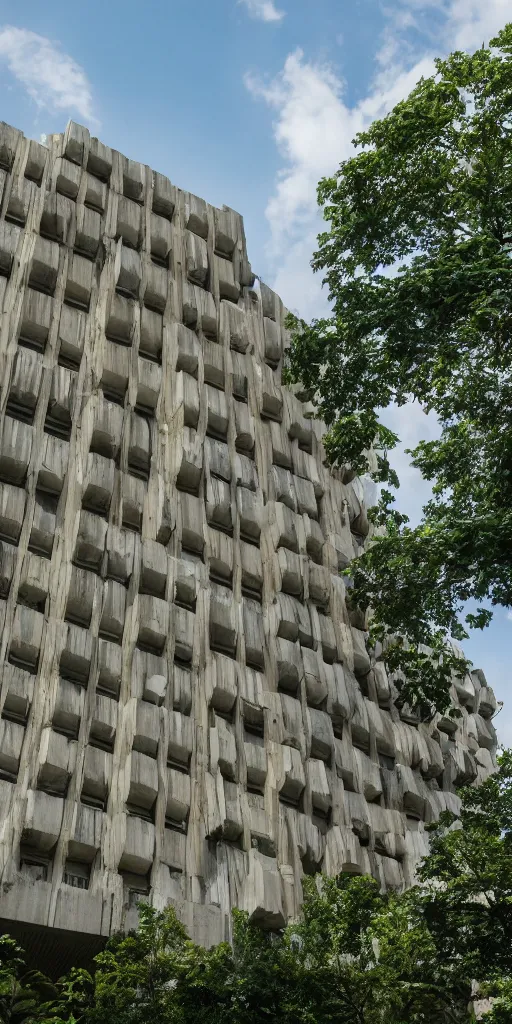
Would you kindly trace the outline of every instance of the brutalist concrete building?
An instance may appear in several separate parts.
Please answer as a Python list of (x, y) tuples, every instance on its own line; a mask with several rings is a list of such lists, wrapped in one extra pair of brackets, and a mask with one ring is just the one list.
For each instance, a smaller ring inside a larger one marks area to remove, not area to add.
[(341, 572), (369, 534), (361, 481), (326, 469), (321, 441), (325, 428), (280, 380), (286, 337), (283, 303), (267, 286), (254, 287), (241, 217), (229, 208), (214, 209), (154, 171), (119, 154), (73, 123), (43, 146), (3, 123), (0, 127), (0, 386), (1, 846), (0, 926), (59, 959), (95, 952), (113, 930), (134, 926), (141, 895), (160, 907), (172, 902), (195, 940), (208, 944), (229, 937), (230, 907), (243, 907), (266, 927), (277, 928), (299, 911), (303, 873), (371, 872), (387, 887), (409, 885), (426, 846), (425, 823), (456, 802), (455, 786), (485, 777), (493, 766), (495, 697), (478, 671), (452, 690), (463, 717), (423, 723), (396, 702), (397, 685), (365, 652), (364, 621), (349, 618)]

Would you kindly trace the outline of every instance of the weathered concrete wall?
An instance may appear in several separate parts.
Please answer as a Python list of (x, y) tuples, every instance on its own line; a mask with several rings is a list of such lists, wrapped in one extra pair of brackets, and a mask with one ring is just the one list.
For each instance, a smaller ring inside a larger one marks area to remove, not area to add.
[(172, 900), (195, 938), (206, 944), (228, 936), (230, 907), (240, 905), (272, 928), (298, 912), (303, 872), (371, 872), (387, 886), (408, 885), (425, 844), (424, 823), (457, 802), (454, 785), (484, 776), (492, 766), (494, 697), (478, 672), (453, 692), (463, 717), (424, 725), (393, 703), (397, 690), (381, 664), (370, 666), (360, 621), (350, 621), (340, 574), (369, 533), (360, 484), (326, 471), (322, 448), (323, 424), (307, 417), (300, 399), (279, 382), (286, 337), (281, 299), (264, 285), (254, 291), (241, 217), (229, 209), (218, 210), (172, 185), (166, 178), (108, 148), (73, 123), (44, 147), (4, 124), (0, 129), (0, 353), (1, 717), (0, 725), (1, 875), (0, 918), (97, 935), (134, 924), (136, 895), (147, 892), (158, 907)]

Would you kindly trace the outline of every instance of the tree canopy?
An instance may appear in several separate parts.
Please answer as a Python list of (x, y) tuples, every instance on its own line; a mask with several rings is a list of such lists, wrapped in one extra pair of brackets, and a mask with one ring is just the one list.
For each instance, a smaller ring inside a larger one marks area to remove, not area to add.
[(484, 1024), (504, 1024), (512, 1019), (512, 751), (502, 755), (496, 773), (478, 788), (462, 789), (460, 814), (447, 812), (431, 827), (431, 852), (422, 864), (418, 884), (405, 893), (382, 892), (373, 878), (343, 875), (336, 879), (305, 877), (303, 918), (277, 933), (264, 932), (239, 911), (234, 911), (233, 944), (222, 943), (207, 950), (189, 940), (172, 907), (160, 911), (145, 903), (139, 904), (139, 927), (127, 935), (114, 935), (95, 960), (94, 973), (75, 969), (55, 984), (25, 967), (22, 951), (8, 935), (0, 939), (0, 1024), (227, 1024), (470, 1024), (474, 1021), (473, 996), (492, 999)]
[[(422, 442), (411, 452), (412, 462), (432, 484), (433, 493), (419, 525), (411, 529), (405, 516), (394, 509), (392, 493), (385, 487), (373, 518), (383, 534), (353, 566), (352, 601), (373, 611), (370, 644), (384, 641), (391, 670), (404, 669), (408, 701), (446, 710), (452, 672), (467, 667), (445, 645), (448, 637), (463, 641), (469, 627), (486, 627), (493, 613), (481, 603), (512, 605), (512, 27), (509, 23), (489, 45), (472, 54), (457, 52), (435, 62), (436, 74), (421, 80), (406, 99), (354, 139), (357, 154), (342, 163), (337, 172), (319, 183), (318, 196), (328, 228), (320, 237), (312, 267), (323, 273), (332, 305), (332, 317), (307, 323), (291, 317), (293, 338), (287, 378), (300, 384), (330, 428), (325, 447), (331, 464), (370, 473), (383, 484), (399, 485), (387, 454), (399, 440), (379, 419), (386, 406), (416, 401), (439, 416), (440, 439)], [(422, 644), (434, 650), (434, 662), (421, 655)], [(469, 600), (477, 602), (477, 611), (460, 615)], [(367, 456), (373, 444), (377, 457), (376, 470)]]

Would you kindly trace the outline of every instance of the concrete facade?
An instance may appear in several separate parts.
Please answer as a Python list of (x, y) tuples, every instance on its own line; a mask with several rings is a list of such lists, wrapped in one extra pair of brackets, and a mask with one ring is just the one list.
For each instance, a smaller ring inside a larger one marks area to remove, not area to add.
[(399, 704), (397, 684), (365, 652), (364, 622), (348, 617), (342, 570), (360, 550), (369, 531), (361, 481), (326, 470), (322, 448), (324, 428), (280, 378), (286, 338), (282, 300), (264, 284), (255, 289), (240, 216), (228, 208), (214, 209), (147, 167), (121, 156), (74, 123), (41, 146), (3, 123), (0, 127), (0, 406), (1, 665), (0, 776), (0, 917), (3, 927), (90, 946), (136, 921), (136, 899), (145, 894), (159, 907), (173, 901), (194, 939), (207, 944), (229, 937), (230, 907), (244, 907), (267, 927), (278, 928), (299, 911), (302, 873), (372, 872), (386, 886), (409, 885), (426, 846), (424, 824), (457, 803), (454, 786), (484, 777), (493, 766), (495, 698), (478, 670), (452, 691), (463, 716), (424, 724)]

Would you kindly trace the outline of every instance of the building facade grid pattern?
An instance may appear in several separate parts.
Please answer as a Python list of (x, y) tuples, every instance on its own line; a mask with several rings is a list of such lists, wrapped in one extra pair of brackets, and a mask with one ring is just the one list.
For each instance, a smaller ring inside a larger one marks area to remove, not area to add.
[(194, 938), (207, 944), (228, 937), (231, 907), (243, 907), (267, 927), (278, 928), (300, 911), (301, 877), (319, 870), (370, 872), (386, 887), (409, 885), (426, 846), (425, 824), (458, 802), (455, 786), (483, 779), (492, 768), (496, 742), (492, 722), (495, 699), (479, 670), (452, 688), (461, 717), (422, 723), (399, 699), (399, 683), (365, 653), (365, 621), (348, 613), (342, 571), (365, 544), (369, 530), (360, 480), (327, 469), (321, 440), (326, 430), (294, 392), (280, 383), (287, 340), (283, 303), (269, 287), (256, 285), (247, 256), (242, 218), (229, 208), (215, 209), (150, 169), (110, 149), (73, 122), (42, 145), (0, 124), (0, 615), (1, 621), (0, 762), (0, 918), (101, 936), (136, 922), (136, 900), (145, 894), (159, 907), (172, 901)]

